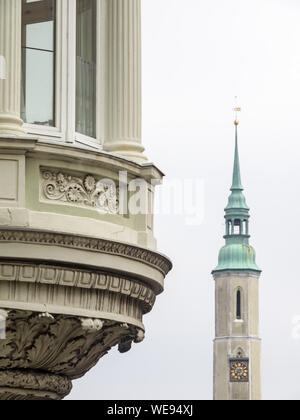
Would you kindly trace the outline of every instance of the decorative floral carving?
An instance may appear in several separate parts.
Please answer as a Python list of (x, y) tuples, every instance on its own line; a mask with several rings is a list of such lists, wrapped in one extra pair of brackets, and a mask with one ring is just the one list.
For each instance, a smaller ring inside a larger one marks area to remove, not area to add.
[(118, 214), (118, 202), (119, 190), (114, 183), (107, 180), (98, 180), (92, 175), (87, 175), (83, 177), (75, 176), (69, 174), (47, 170), (42, 170), (42, 191), (45, 198), (52, 201), (57, 201), (74, 205), (94, 208), (101, 212), (108, 214)]
[(96, 181), (94, 177), (92, 176), (86, 176), (85, 180), (84, 181), (84, 185), (87, 191), (89, 192), (93, 192), (96, 188)]

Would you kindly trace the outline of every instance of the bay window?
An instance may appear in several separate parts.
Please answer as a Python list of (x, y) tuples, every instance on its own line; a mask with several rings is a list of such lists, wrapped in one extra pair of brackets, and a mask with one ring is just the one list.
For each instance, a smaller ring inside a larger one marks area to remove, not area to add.
[(100, 109), (99, 90), (101, 73), (99, 64), (100, 60), (100, 11), (102, 0), (22, 0), (22, 72), (21, 115), (28, 133), (38, 135), (41, 141), (48, 141), (74, 143), (78, 143), (97, 148), (101, 147), (100, 134)]

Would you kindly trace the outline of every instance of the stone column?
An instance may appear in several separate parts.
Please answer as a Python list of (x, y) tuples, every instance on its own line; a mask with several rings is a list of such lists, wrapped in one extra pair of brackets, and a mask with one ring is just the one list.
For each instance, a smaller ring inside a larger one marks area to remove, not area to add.
[(144, 149), (141, 143), (141, 0), (106, 0), (105, 5), (106, 9), (105, 14), (106, 23), (105, 28), (105, 43), (106, 57), (104, 84), (105, 97), (104, 136), (104, 149), (123, 156), (141, 163), (148, 160), (143, 154)]
[(20, 136), (25, 133), (22, 128), (23, 122), (20, 118), (20, 105), (21, 83), (21, 14), (22, 4), (21, 0), (0, 0), (0, 54), (1, 58), (0, 85), (0, 135), (15, 135)]

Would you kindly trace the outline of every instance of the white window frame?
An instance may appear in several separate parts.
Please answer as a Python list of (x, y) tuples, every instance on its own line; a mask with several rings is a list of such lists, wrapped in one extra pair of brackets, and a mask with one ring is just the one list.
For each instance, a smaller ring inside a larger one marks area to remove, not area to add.
[(53, 143), (57, 142), (82, 146), (87, 146), (98, 150), (102, 150), (102, 121), (103, 99), (100, 93), (103, 85), (103, 61), (101, 56), (103, 51), (102, 44), (102, 36), (103, 0), (97, 0), (97, 62), (96, 85), (96, 138), (89, 137), (76, 132), (75, 130), (76, 124), (76, 0), (56, 0), (56, 49), (55, 82), (55, 127), (42, 126), (29, 124), (24, 124), (25, 130), (30, 134), (38, 136), (41, 142)]

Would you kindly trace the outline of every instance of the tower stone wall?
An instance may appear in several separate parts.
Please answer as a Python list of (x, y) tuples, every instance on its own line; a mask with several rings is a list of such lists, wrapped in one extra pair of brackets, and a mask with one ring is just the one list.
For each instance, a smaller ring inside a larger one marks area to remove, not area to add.
[[(253, 273), (241, 272), (233, 273), (215, 274), (216, 328), (214, 346), (214, 400), (258, 400), (261, 398), (260, 380), (260, 351), (261, 345), (259, 336), (258, 301), (259, 275)], [(230, 360), (248, 360), (247, 382), (234, 382), (237, 380), (232, 375), (232, 370), (230, 364)], [(237, 319), (237, 291), (241, 291), (241, 319)]]

